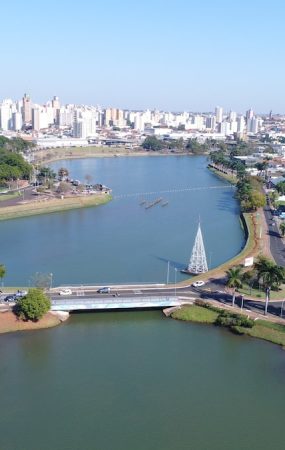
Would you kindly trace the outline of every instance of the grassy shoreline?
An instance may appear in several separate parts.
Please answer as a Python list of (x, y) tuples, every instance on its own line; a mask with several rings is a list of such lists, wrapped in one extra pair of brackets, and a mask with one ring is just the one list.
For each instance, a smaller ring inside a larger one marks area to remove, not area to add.
[(6, 220), (37, 215), (42, 214), (46, 214), (65, 211), (70, 210), (102, 205), (110, 201), (112, 197), (106, 194), (94, 194), (96, 195), (74, 197), (74, 198), (53, 199), (49, 200), (17, 205), (15, 206), (9, 206), (0, 208), (0, 220)]
[(150, 151), (135, 149), (137, 150), (132, 150), (120, 147), (104, 147), (90, 146), (88, 147), (78, 147), (56, 148), (48, 150), (40, 150), (35, 153), (35, 163), (38, 164), (49, 164), (48, 163), (61, 160), (89, 158), (104, 158), (120, 157), (159, 156), (193, 156), (187, 152), (172, 153), (167, 151)]
[[(277, 321), (273, 322), (269, 320), (265, 320), (252, 313), (251, 318), (254, 322), (253, 328), (249, 328), (242, 326), (238, 326), (231, 330), (229, 327), (223, 327), (228, 329), (236, 334), (244, 336), (248, 336), (264, 340), (281, 346), (285, 349), (285, 325)], [(238, 314), (238, 311), (231, 310), (230, 312), (228, 308), (226, 310), (220, 307), (209, 305), (209, 307), (203, 307), (195, 304), (184, 306), (178, 309), (171, 314), (171, 318), (187, 322), (192, 322), (212, 325), (216, 325), (217, 319), (220, 313), (226, 312), (231, 315)], [(242, 315), (245, 319), (248, 316)]]

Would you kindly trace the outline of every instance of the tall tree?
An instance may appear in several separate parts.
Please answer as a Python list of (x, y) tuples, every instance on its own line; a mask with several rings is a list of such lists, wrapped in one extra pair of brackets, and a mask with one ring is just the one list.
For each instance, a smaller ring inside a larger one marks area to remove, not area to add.
[(256, 262), (254, 266), (257, 272), (258, 279), (262, 284), (266, 294), (265, 310), (265, 314), (267, 314), (268, 304), (270, 300), (270, 292), (273, 287), (279, 287), (285, 278), (285, 269), (281, 266), (276, 265), (273, 261), (261, 255)]
[(227, 278), (227, 280), (226, 285), (231, 288), (233, 289), (232, 304), (233, 307), (235, 303), (235, 293), (237, 288), (242, 287), (242, 282), (241, 280), (242, 276), (241, 272), (241, 268), (240, 266), (236, 266), (236, 267), (231, 268), (226, 272)]

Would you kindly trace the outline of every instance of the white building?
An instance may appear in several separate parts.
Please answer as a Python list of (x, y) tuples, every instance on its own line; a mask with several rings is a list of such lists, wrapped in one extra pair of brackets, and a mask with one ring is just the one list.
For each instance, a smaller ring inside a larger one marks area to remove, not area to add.
[(10, 99), (5, 99), (0, 105), (0, 128), (4, 131), (6, 131), (12, 128), (12, 109), (13, 101)]
[(20, 112), (16, 111), (12, 113), (12, 129), (15, 131), (20, 131), (22, 128), (22, 114)]
[(223, 120), (223, 108), (218, 106), (215, 109), (216, 122), (219, 123), (221, 123)]

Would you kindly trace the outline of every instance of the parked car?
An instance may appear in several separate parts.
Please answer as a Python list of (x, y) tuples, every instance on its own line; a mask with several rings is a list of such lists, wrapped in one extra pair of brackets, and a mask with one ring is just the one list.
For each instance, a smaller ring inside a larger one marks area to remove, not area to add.
[(9, 295), (4, 298), (4, 302), (11, 303), (11, 302), (15, 302), (16, 300), (16, 296), (14, 295)]
[(194, 287), (200, 287), (206, 284), (205, 283), (205, 282), (201, 280), (195, 282), (191, 285)]
[(59, 295), (66, 296), (64, 295), (68, 296), (66, 295), (72, 295), (72, 290), (67, 288), (66, 289), (62, 289), (59, 291)]
[(111, 292), (111, 288), (109, 287), (104, 287), (99, 289), (98, 288), (97, 293), (103, 294), (107, 294)]

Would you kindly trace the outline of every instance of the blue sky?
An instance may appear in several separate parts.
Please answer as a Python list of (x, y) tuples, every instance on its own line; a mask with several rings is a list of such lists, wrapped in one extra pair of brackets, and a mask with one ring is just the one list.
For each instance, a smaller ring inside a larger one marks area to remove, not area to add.
[(234, 2), (227, 0), (178, 0), (174, 1), (160, 0), (131, 1), (65, 0), (15, 0), (1, 5), (1, 19), (0, 37), (2, 45), (1, 57), (0, 98), (18, 98), (27, 91), (35, 102), (43, 102), (54, 95), (58, 95), (63, 103), (84, 103), (135, 109), (156, 108), (168, 110), (211, 111), (217, 104), (241, 112), (251, 106), (258, 112), (285, 112), (284, 92), (285, 74), (284, 44), (285, 40), (285, 2), (280, 0), (241, 0)]

